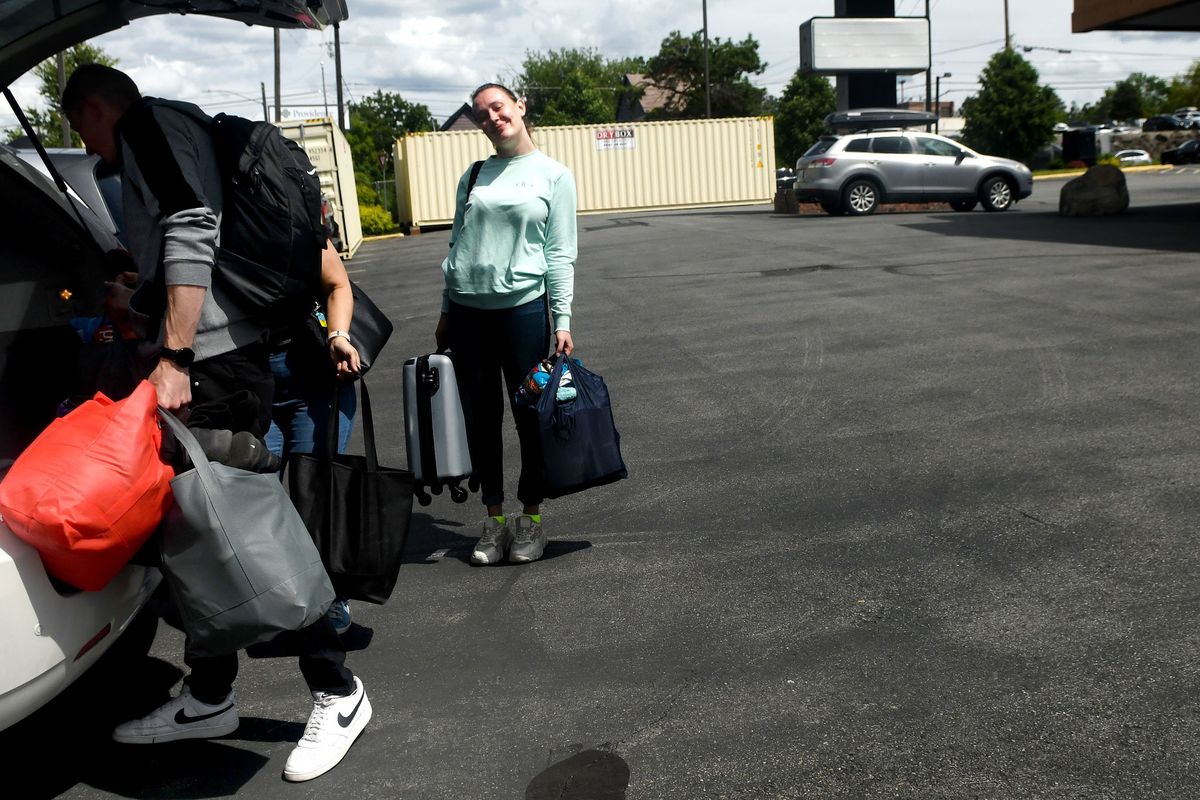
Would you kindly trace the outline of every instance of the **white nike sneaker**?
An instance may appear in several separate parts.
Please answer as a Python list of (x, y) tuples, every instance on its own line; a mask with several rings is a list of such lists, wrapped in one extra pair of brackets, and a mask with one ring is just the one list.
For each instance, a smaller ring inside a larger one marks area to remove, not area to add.
[(185, 683), (180, 694), (143, 718), (122, 723), (114, 729), (112, 737), (116, 742), (134, 744), (152, 744), (188, 739), (198, 739), (218, 737), (234, 732), (239, 724), (235, 693), (231, 691), (226, 700), (214, 705), (203, 703), (192, 696), (190, 688)]
[(313, 691), (314, 707), (303, 736), (287, 760), (283, 774), (285, 780), (296, 782), (311, 780), (330, 770), (340, 762), (372, 717), (372, 708), (360, 679), (355, 676), (355, 692), (342, 696)]

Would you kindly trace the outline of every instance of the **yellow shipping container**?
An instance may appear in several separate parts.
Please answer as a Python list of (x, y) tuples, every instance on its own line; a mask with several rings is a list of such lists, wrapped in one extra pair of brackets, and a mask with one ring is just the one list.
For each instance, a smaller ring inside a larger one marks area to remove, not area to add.
[(300, 120), (287, 120), (277, 123), (284, 136), (300, 144), (316, 169), (323, 193), (330, 198), (334, 207), (334, 218), (342, 244), (341, 254), (345, 260), (353, 256), (363, 239), (351, 152), (344, 135), (331, 119), (322, 117)]
[[(755, 117), (548, 127), (536, 127), (532, 132), (536, 144), (544, 153), (568, 166), (576, 178), (580, 212), (621, 211), (769, 203), (775, 194), (774, 134), (772, 117)], [(449, 224), (453, 221), (456, 183), (472, 163), (494, 153), (491, 144), (480, 130), (409, 134), (396, 142), (395, 161), (401, 223), (415, 227)]]

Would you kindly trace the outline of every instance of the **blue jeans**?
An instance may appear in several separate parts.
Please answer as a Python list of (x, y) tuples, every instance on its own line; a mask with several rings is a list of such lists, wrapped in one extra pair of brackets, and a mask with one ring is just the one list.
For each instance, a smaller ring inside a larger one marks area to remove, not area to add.
[(530, 370), (549, 353), (551, 337), (546, 295), (535, 300), (512, 309), (482, 310), (451, 303), (449, 308), (447, 338), (452, 352), (457, 382), (463, 405), (473, 472), (480, 482), (482, 499), (484, 506), (501, 505), (504, 499), (503, 467), (502, 463), (504, 402), (506, 396), (516, 424), (520, 445), (521, 467), (516, 496), (525, 506), (537, 506), (544, 497), (541, 451), (536, 410), (515, 404), (515, 393)]
[(324, 454), (331, 408), (331, 391), (337, 389), (339, 403), (339, 423), (337, 453), (343, 453), (348, 444), (356, 411), (356, 394), (352, 383), (340, 383), (333, 387), (327, 373), (331, 371), (331, 364), (314, 364), (287, 350), (270, 355), (270, 368), (275, 380), (275, 390), (272, 408), (272, 420), (265, 441), (270, 450), (285, 461), (290, 453), (313, 453)]

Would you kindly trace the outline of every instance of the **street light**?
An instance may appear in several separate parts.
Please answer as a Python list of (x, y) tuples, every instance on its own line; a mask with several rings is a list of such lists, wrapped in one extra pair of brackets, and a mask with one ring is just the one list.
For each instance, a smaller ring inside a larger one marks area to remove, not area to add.
[(935, 133), (940, 133), (940, 120), (941, 116), (940, 101), (940, 82), (942, 78), (948, 78), (952, 77), (952, 73), (946, 72), (936, 76), (936, 90), (934, 112), (936, 116), (935, 123)]

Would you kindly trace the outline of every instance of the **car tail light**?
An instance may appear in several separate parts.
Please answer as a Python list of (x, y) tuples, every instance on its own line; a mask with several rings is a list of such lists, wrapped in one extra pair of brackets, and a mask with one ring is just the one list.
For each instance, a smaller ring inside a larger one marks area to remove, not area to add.
[(112, 629), (111, 623), (107, 623), (103, 628), (84, 645), (76, 655), (74, 659), (76, 662), (101, 641), (111, 633)]
[(826, 168), (830, 167), (835, 163), (836, 159), (831, 157), (819, 157), (811, 160), (808, 165), (808, 168)]

